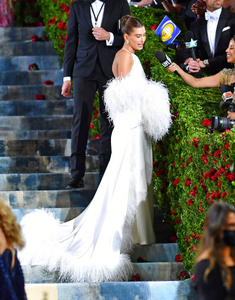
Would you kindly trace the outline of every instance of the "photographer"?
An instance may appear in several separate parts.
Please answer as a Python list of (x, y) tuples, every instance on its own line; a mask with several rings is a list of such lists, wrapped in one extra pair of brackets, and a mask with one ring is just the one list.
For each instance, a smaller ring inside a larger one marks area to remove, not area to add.
[[(167, 68), (167, 69), (169, 73), (173, 73), (173, 72), (177, 71), (178, 73), (186, 83), (193, 87), (197, 88), (202, 87), (219, 87), (223, 85), (227, 85), (229, 86), (233, 83), (235, 82), (235, 68), (225, 69), (224, 69), (215, 75), (201, 78), (196, 78), (183, 71), (177, 64), (173, 63)], [(228, 48), (226, 49), (227, 57), (227, 62), (233, 64), (235, 64), (235, 36), (230, 40)], [(227, 118), (231, 119), (235, 119), (235, 113), (233, 112), (228, 112), (228, 114)]]

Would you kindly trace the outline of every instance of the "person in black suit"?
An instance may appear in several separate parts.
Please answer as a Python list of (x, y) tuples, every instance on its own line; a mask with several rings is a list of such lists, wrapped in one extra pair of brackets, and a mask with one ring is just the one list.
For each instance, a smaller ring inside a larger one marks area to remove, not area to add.
[(192, 73), (198, 73), (202, 69), (208, 69), (209, 73), (216, 74), (224, 68), (232, 67), (227, 63), (225, 50), (227, 49), (230, 40), (235, 34), (235, 14), (223, 8), (222, 9), (223, 0), (206, 0), (207, 8), (205, 15), (198, 20), (191, 24), (190, 30), (193, 32), (194, 40), (197, 40), (196, 56), (199, 58), (195, 62), (191, 56), (191, 51), (184, 48), (180, 49), (177, 60), (179, 64), (184, 63), (185, 69)]
[(126, 0), (106, 0), (101, 1), (97, 0), (77, 0), (71, 3), (70, 14), (67, 30), (67, 38), (65, 47), (64, 62), (64, 82), (62, 88), (62, 95), (66, 97), (71, 97), (71, 79), (73, 73), (74, 79), (74, 107), (73, 122), (71, 138), (71, 155), (70, 159), (71, 175), (71, 179), (66, 189), (84, 187), (83, 179), (85, 172), (85, 153), (87, 142), (89, 129), (92, 116), (93, 106), (96, 91), (99, 90), (101, 131), (100, 144), (99, 164), (100, 180), (104, 172), (109, 161), (111, 153), (111, 136), (112, 128), (104, 111), (103, 94), (107, 81), (113, 77), (112, 69), (112, 65), (116, 52), (123, 46), (124, 40), (121, 31), (118, 30), (119, 21), (121, 17), (130, 13), (129, 5)]

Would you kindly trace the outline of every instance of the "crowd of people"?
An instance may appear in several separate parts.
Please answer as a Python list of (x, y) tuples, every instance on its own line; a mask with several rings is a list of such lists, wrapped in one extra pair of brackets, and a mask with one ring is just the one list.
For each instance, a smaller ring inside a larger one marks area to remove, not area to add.
[[(64, 59), (64, 72), (62, 95), (66, 97), (72, 97), (71, 93), (73, 80), (74, 113), (71, 142), (71, 179), (65, 188), (75, 189), (84, 188), (85, 160), (85, 153), (95, 94), (99, 89), (101, 131), (99, 160), (100, 176), (100, 183), (94, 198), (84, 212), (71, 221), (61, 224), (50, 214), (42, 210), (28, 214), (22, 219), (21, 224), (26, 245), (19, 254), (21, 262), (25, 264), (42, 264), (51, 272), (59, 270), (61, 278), (69, 279), (78, 282), (117, 281), (128, 280), (132, 274), (132, 265), (128, 254), (135, 243), (144, 244), (154, 243), (152, 189), (152, 158), (151, 139), (160, 140), (168, 131), (171, 124), (170, 101), (166, 87), (160, 83), (147, 80), (140, 62), (134, 51), (142, 51), (146, 37), (145, 27), (141, 21), (131, 16), (127, 0), (87, 0), (71, 2)], [(197, 42), (195, 61), (190, 51), (184, 47), (177, 53), (178, 64), (172, 63), (168, 68), (168, 72), (177, 72), (186, 83), (194, 87), (218, 87), (222, 85), (230, 85), (235, 82), (235, 57), (235, 18), (233, 1), (215, 0), (193, 1), (141, 0), (139, 6), (151, 5), (174, 13), (181, 14)], [(206, 218), (206, 226), (195, 268), (195, 278), (194, 287), (198, 294), (200, 300), (235, 299), (235, 207), (219, 201), (211, 207)], [(0, 213), (0, 262), (8, 266), (3, 271), (10, 275), (11, 284), (21, 295), (21, 299), (25, 299), (22, 274), (14, 246), (24, 247), (15, 218), (11, 221), (16, 229), (14, 238), (8, 236), (4, 224), (10, 223)], [(208, 70), (213, 76), (203, 77), (203, 69)], [(17, 275), (21, 284), (19, 289), (14, 283)], [(228, 112), (228, 118), (235, 118), (235, 113)], [(12, 216), (9, 208), (7, 215)], [(0, 207), (6, 207), (1, 202)]]

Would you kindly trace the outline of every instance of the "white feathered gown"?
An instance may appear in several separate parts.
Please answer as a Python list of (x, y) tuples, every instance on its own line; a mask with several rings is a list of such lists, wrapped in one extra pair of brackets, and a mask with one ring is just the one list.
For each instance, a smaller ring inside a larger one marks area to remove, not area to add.
[(151, 137), (158, 141), (167, 132), (171, 122), (168, 93), (165, 87), (160, 83), (153, 82), (146, 79), (141, 65), (137, 56), (133, 54), (134, 63), (129, 75), (122, 79), (114, 79), (108, 83), (104, 96), (107, 111), (114, 124), (114, 129), (112, 135), (112, 155), (106, 171), (94, 197), (90, 204), (83, 213), (71, 221), (61, 224), (51, 214), (41, 210), (26, 215), (21, 222), (24, 237), (26, 241), (26, 246), (20, 253), (21, 264), (43, 265), (50, 271), (59, 270), (62, 279), (67, 279), (78, 282), (124, 281), (129, 279), (133, 272), (133, 268), (128, 254), (134, 243), (146, 244), (155, 242), (155, 238), (152, 225), (152, 206), (151, 195), (148, 191), (152, 176), (152, 156)]

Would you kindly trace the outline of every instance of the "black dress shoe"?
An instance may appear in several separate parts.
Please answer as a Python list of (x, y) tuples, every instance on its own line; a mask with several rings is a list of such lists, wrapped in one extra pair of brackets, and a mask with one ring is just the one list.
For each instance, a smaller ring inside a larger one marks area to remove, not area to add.
[(66, 188), (66, 189), (70, 189), (83, 188), (84, 186), (84, 182), (82, 178), (78, 178), (75, 177), (71, 178), (71, 179)]

